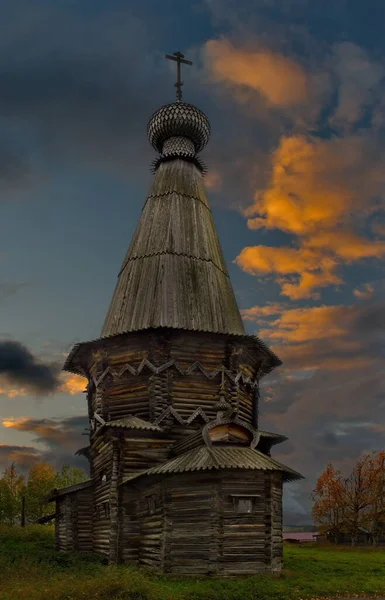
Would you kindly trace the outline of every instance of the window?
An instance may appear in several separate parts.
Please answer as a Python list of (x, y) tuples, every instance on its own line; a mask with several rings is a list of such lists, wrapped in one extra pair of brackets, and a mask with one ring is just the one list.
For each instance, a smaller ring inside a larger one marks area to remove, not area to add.
[(148, 496), (146, 497), (147, 505), (147, 509), (151, 515), (155, 513), (155, 497), (153, 496)]
[(107, 477), (106, 473), (104, 473), (101, 475), (101, 479), (102, 483), (105, 483), (107, 481)]
[(256, 501), (261, 495), (232, 495), (234, 511), (237, 514), (251, 514), (255, 512), (256, 505)]
[(97, 504), (97, 509), (98, 519), (102, 520), (105, 519), (109, 519), (110, 517), (110, 507), (109, 502), (104, 502), (98, 505)]

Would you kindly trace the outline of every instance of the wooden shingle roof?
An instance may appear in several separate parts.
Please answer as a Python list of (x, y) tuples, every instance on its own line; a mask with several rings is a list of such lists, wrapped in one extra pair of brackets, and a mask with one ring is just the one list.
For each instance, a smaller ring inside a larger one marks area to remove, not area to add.
[(179, 158), (160, 164), (156, 172), (153, 184), (143, 209), (138, 225), (123, 263), (101, 334), (103, 338), (121, 333), (159, 327), (164, 327), (220, 333), (245, 334), (244, 328), (231, 283), (199, 169), (192, 163)]
[(104, 426), (119, 428), (135, 429), (139, 430), (162, 431), (162, 430), (159, 426), (135, 416), (129, 416), (127, 417), (106, 422)]
[(210, 448), (205, 446), (201, 446), (149, 469), (129, 476), (122, 482), (125, 483), (143, 475), (163, 475), (197, 471), (232, 469), (264, 470), (273, 471), (281, 471), (285, 482), (303, 479), (304, 477), (297, 472), (286, 466), (254, 449), (247, 447), (242, 447), (214, 446)]

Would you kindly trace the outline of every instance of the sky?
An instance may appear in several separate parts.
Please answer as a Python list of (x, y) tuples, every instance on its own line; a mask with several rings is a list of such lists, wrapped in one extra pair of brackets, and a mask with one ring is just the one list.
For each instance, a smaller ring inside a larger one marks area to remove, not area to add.
[(99, 337), (119, 269), (139, 217), (152, 177), (150, 165), (155, 155), (146, 138), (147, 120), (158, 107), (174, 100), (175, 65), (163, 57), (180, 49), (195, 65), (183, 69), (183, 98), (206, 112), (213, 131), (202, 158), (209, 168), (205, 180), (223, 250), (247, 332), (259, 335), (283, 359), (283, 365), (263, 380), (260, 427), (288, 436), (289, 440), (273, 449), (273, 457), (303, 474), (306, 480), (284, 486), (284, 516), (287, 524), (311, 523), (311, 492), (319, 475), (330, 461), (346, 476), (361, 454), (384, 449), (385, 419), (384, 357), (385, 353), (385, 40), (383, 34), (384, 0), (348, 0), (316, 2), (308, 0), (257, 0), (135, 1), (3, 0), (0, 10), (0, 471), (14, 461), (23, 473), (36, 461), (47, 460), (59, 467), (66, 463), (87, 468), (86, 460), (73, 454), (88, 441), (82, 434), (86, 424), (85, 381), (60, 371), (73, 344)]

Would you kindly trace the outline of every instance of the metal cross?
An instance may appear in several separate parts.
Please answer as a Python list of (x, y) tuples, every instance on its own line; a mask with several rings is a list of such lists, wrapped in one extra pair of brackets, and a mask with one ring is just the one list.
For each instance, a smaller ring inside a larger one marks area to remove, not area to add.
[(193, 64), (192, 62), (185, 59), (182, 53), (178, 51), (171, 55), (166, 54), (165, 56), (166, 58), (177, 62), (177, 82), (174, 84), (177, 89), (176, 93), (177, 101), (181, 101), (182, 95), (181, 86), (184, 84), (181, 80), (181, 63), (189, 65)]

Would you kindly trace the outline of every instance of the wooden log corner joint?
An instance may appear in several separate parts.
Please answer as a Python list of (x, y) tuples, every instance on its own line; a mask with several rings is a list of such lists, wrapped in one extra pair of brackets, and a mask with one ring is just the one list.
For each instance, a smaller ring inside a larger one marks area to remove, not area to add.
[(88, 378), (89, 445), (77, 452), (90, 463), (90, 481), (53, 492), (46, 500), (57, 504), (51, 515), (55, 520), (57, 550), (91, 551), (107, 556), (110, 563), (135, 563), (165, 573), (227, 576), (278, 571), (282, 569), (282, 484), (302, 478), (299, 473), (271, 458), (271, 447), (288, 439), (282, 435), (259, 429), (259, 381), (282, 362), (257, 336), (246, 335), (203, 184), (204, 169), (197, 153), (208, 143), (210, 127), (206, 116), (197, 108), (178, 99), (156, 111), (148, 123), (148, 138), (159, 154), (154, 164), (154, 179), (130, 245), (122, 265), (100, 338), (75, 345), (64, 364), (65, 370)]

